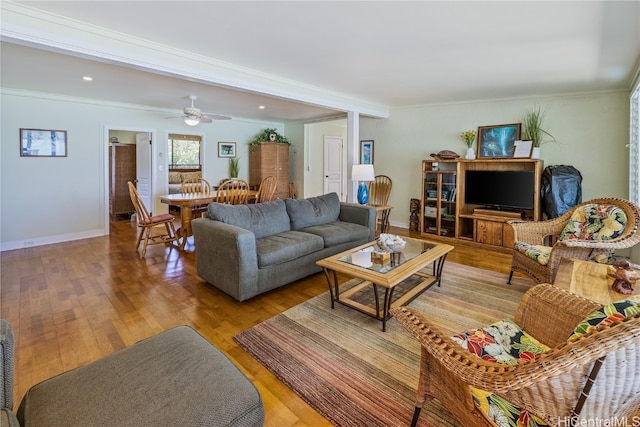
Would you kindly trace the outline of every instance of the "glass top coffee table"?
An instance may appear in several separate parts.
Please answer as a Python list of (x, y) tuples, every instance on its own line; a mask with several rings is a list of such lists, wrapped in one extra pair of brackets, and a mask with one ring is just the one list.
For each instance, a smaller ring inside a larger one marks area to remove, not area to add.
[[(372, 256), (373, 249), (377, 249), (376, 241), (371, 242), (318, 261), (317, 265), (323, 267), (328, 283), (331, 299), (331, 308), (337, 302), (371, 316), (382, 321), (382, 330), (385, 331), (390, 308), (398, 306), (406, 305), (435, 283), (440, 286), (442, 270), (447, 254), (454, 248), (449, 245), (408, 238), (402, 238), (408, 242), (403, 251), (397, 254), (389, 254), (389, 258), (381, 259)], [(362, 279), (361, 283), (341, 293), (338, 273), (343, 273), (352, 278)], [(370, 306), (355, 298), (363, 289), (369, 286), (373, 287), (375, 307)], [(409, 283), (409, 289), (393, 302), (393, 291), (402, 282)], [(378, 294), (378, 287), (384, 288), (384, 297), (381, 306)], [(433, 271), (429, 274), (422, 270), (433, 262)]]

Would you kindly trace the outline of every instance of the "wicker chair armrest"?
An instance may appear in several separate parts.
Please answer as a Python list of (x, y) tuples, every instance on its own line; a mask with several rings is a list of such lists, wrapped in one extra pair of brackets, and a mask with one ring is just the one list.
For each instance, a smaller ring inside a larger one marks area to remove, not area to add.
[(560, 217), (552, 220), (535, 222), (531, 221), (523, 221), (517, 220), (508, 222), (512, 227), (514, 231), (514, 237), (515, 241), (522, 241), (530, 244), (543, 245), (547, 237), (558, 237), (566, 225), (566, 220), (563, 221)]
[(576, 325), (588, 315), (603, 305), (550, 284), (541, 284), (533, 287), (523, 295), (515, 314), (514, 320), (523, 330), (540, 341), (551, 347), (555, 347), (565, 341), (570, 336)]

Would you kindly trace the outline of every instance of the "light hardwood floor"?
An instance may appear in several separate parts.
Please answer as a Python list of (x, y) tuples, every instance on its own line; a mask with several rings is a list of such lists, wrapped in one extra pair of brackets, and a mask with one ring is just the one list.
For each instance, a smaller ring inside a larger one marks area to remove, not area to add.
[[(328, 290), (324, 275), (320, 273), (241, 303), (236, 301), (206, 284), (196, 274), (194, 254), (158, 245), (149, 248), (145, 259), (140, 259), (134, 248), (136, 228), (134, 223), (122, 220), (111, 223), (111, 232), (108, 236), (5, 252), (1, 254), (0, 315), (12, 324), (16, 339), (15, 406), (19, 403), (28, 388), (40, 381), (70, 369), (81, 366), (159, 332), (181, 324), (191, 325), (230, 357), (259, 389), (265, 405), (266, 415), (265, 426), (330, 426), (328, 422), (267, 370), (235, 344), (232, 336)], [(510, 255), (457, 244), (446, 260), (509, 274), (511, 259)], [(406, 230), (392, 227), (391, 233), (419, 236)], [(192, 242), (186, 248), (193, 250)]]

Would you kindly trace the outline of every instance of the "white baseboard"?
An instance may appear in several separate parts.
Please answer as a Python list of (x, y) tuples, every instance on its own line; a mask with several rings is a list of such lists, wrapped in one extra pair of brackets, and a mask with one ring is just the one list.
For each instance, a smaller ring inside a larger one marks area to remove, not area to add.
[(91, 230), (82, 232), (69, 234), (43, 237), (29, 238), (23, 240), (10, 242), (2, 242), (0, 245), (0, 252), (19, 249), (23, 249), (50, 244), (77, 240), (102, 236), (108, 234), (108, 231), (101, 229)]

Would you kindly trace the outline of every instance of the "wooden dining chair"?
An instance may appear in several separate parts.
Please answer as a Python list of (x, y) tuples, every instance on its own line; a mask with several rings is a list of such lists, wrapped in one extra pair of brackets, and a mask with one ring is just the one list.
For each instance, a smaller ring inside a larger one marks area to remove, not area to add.
[(137, 251), (143, 238), (144, 238), (144, 245), (142, 250), (141, 257), (145, 256), (148, 245), (159, 244), (168, 244), (174, 242), (179, 245), (179, 237), (175, 229), (174, 223), (175, 217), (169, 213), (153, 216), (150, 215), (139, 195), (135, 186), (130, 180), (128, 184), (130, 196), (136, 212), (137, 220), (137, 225), (140, 230), (136, 244), (136, 251)]
[[(181, 184), (181, 194), (193, 194), (197, 193), (207, 195), (211, 195), (211, 186), (207, 180), (203, 178), (199, 177), (192, 177), (184, 180)], [(192, 217), (195, 218), (201, 217), (203, 212), (206, 212), (208, 205), (197, 205), (192, 207)]]
[(276, 176), (266, 176), (261, 182), (256, 199), (256, 203), (268, 202), (273, 200), (276, 189), (278, 184)]
[(246, 204), (249, 196), (249, 184), (244, 180), (235, 178), (226, 181), (221, 184), (216, 191), (216, 202), (236, 205), (239, 204)]

